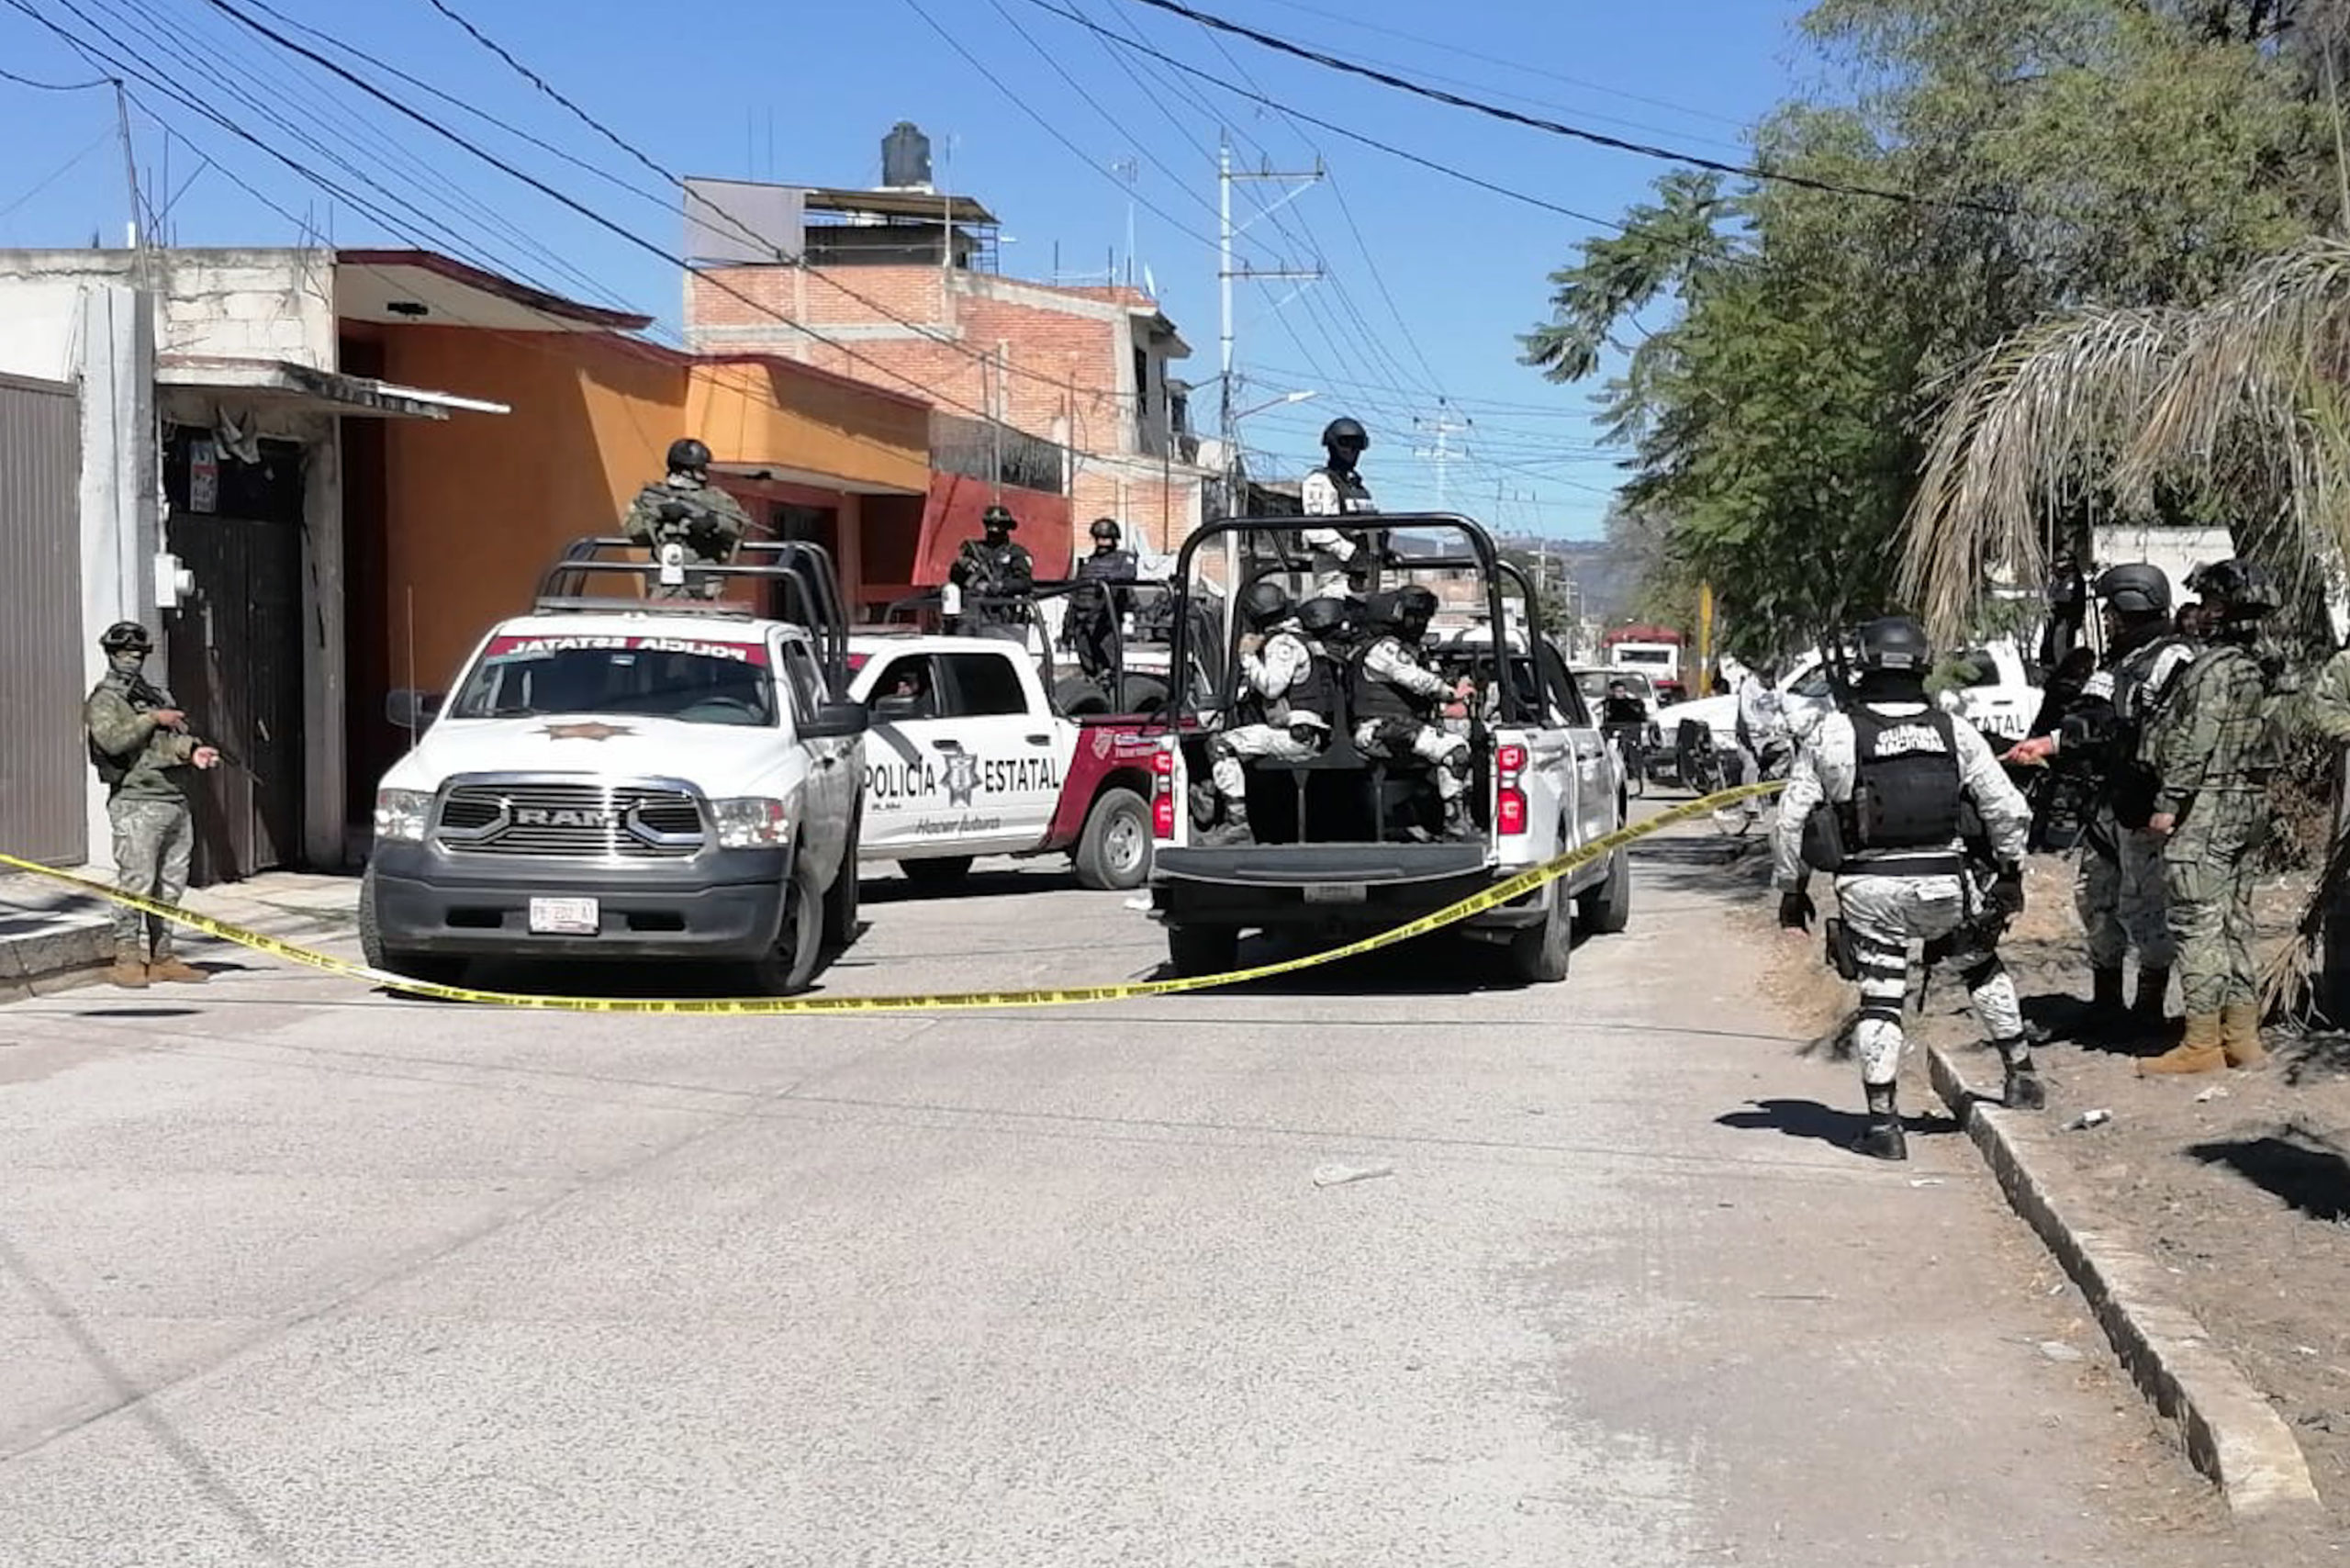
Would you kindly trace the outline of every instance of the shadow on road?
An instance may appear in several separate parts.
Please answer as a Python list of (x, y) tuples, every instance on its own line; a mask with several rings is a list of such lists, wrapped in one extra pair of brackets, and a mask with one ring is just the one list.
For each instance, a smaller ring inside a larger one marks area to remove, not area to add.
[[(1794, 1099), (1767, 1099), (1749, 1102), (1752, 1109), (1728, 1113), (1717, 1118), (1717, 1125), (1737, 1130), (1774, 1131), (1787, 1137), (1848, 1147), (1865, 1128), (1867, 1119), (1862, 1112), (1832, 1108), (1813, 1101)], [(1959, 1125), (1945, 1114), (1911, 1115), (1904, 1118), (1909, 1131), (1927, 1137), (1958, 1132)]]

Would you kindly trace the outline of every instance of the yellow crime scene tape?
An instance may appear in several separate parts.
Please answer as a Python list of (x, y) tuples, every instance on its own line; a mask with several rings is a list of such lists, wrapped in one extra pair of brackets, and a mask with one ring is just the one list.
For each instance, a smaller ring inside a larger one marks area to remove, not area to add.
[(1022, 991), (951, 992), (890, 996), (826, 995), (783, 998), (655, 999), (556, 996), (486, 991), (413, 980), (264, 935), (185, 909), (124, 891), (95, 880), (0, 852), (1, 865), (289, 962), (421, 999), (509, 1008), (588, 1013), (721, 1015), (789, 1015), (1000, 1010), (1080, 1005), (1217, 989), (1291, 974), (1399, 945), (1515, 901), (1578, 868), (1650, 834), (1744, 800), (1774, 793), (1784, 785), (1775, 780), (1734, 787), (1672, 807), (1643, 822), (1599, 837), (1436, 912), (1372, 936), (1315, 953), (1215, 975)]

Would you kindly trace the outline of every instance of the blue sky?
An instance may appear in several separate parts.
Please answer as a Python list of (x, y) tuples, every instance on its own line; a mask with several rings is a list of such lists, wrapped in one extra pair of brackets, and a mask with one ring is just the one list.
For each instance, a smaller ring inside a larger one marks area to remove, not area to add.
[[(1026, 276), (1102, 274), (1125, 251), (1131, 190), (1137, 259), (1195, 352), (1185, 373), (1205, 382), (1218, 368), (1214, 149), (1221, 125), (1243, 164), (1330, 171), (1269, 218), (1256, 212), (1281, 186), (1241, 186), (1244, 264), (1326, 268), (1318, 285), (1243, 283), (1235, 290), (1244, 408), (1308, 388), (1317, 397), (1250, 417), (1244, 433), (1265, 468), (1302, 467), (1325, 420), (1352, 412), (1374, 435), (1367, 471), (1383, 505), (1433, 505), (1438, 493), (1430, 422), (1449, 398), (1450, 502), (1508, 526), (1564, 537), (1595, 536), (1617, 471), (1592, 442), (1585, 389), (1554, 387), (1515, 362), (1514, 337), (1546, 309), (1546, 275), (1591, 229), (1291, 120), (1112, 45), (1026, 0), (708, 0), (657, 8), (615, 0), (447, 0), (664, 169), (850, 186), (878, 180), (879, 139), (895, 119), (914, 119), (934, 139), (941, 182), (983, 199), (1003, 220), (1002, 270)], [(306, 221), (341, 243), (431, 244), (573, 295), (626, 303), (675, 323), (681, 288), (673, 270), (256, 38), (204, 0), (22, 0), (89, 42), (108, 29), (232, 121), (343, 184), (364, 170), (421, 210), (370, 218), (152, 87), (133, 86), (142, 179), (173, 194), (172, 237), (182, 244), (289, 243)], [(1743, 129), (1810, 69), (1792, 35), (1789, 0), (1684, 0), (1673, 6), (1550, 0), (1202, 0), (1203, 9), (1519, 108), (1715, 156), (1738, 156)], [(1608, 218), (1639, 197), (1663, 165), (1407, 99), (1123, 0), (1050, 0), (1297, 110), (1566, 207)], [(426, 0), (268, 0), (281, 16), (325, 31), (602, 171), (592, 174), (394, 81), (386, 85), (631, 229), (674, 251), (681, 226), (652, 174), (478, 47)], [(119, 241), (128, 207), (111, 93), (41, 93), (0, 79), (0, 119), (11, 154), (0, 174), (0, 246)], [(55, 82), (88, 79), (92, 67), (20, 10), (0, 7), (0, 66)]]

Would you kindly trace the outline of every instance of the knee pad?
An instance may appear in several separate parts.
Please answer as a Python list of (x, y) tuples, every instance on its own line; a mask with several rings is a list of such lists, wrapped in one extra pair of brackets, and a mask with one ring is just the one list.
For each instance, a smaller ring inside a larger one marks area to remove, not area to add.
[(1855, 1013), (1856, 1023), (1875, 1023), (1890, 1027), (1897, 1032), (1903, 1027), (1903, 1014), (1899, 1006), (1864, 1001)]
[(1465, 778), (1471, 771), (1472, 757), (1470, 749), (1466, 742), (1461, 742), (1452, 749), (1449, 750), (1438, 759), (1438, 766), (1448, 772)]

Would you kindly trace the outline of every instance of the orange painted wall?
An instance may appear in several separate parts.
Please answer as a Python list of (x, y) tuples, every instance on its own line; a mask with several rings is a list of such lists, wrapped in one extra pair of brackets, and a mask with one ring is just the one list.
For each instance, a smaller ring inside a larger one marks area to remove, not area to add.
[[(383, 377), (509, 405), (507, 416), (453, 412), (448, 421), (387, 420), (384, 457), (386, 546), (381, 581), (352, 585), (352, 593), (376, 592), (397, 650), (391, 666), (406, 684), (411, 609), (415, 681), (441, 690), (491, 622), (526, 610), (544, 567), (567, 540), (612, 532), (637, 488), (662, 475), (668, 443), (688, 431), (702, 436), (720, 462), (770, 463), (803, 473), (929, 493), (928, 409), (922, 405), (761, 362), (692, 363), (659, 348), (596, 334), (515, 334), (418, 324), (381, 332)], [(856, 596), (854, 553), (844, 552), (845, 590)]]
[(426, 689), (442, 690), (491, 622), (527, 610), (543, 568), (567, 539), (616, 531), (620, 514), (640, 486), (662, 474), (666, 446), (684, 431), (688, 369), (683, 363), (620, 340), (587, 334), (495, 334), (464, 328), (414, 326), (383, 334), (384, 377), (510, 405), (508, 416), (453, 412), (446, 421), (389, 420), (385, 443), (385, 574), (379, 584), (352, 584), (352, 592), (381, 591), (393, 638), (405, 644), (412, 604), (414, 678)]

